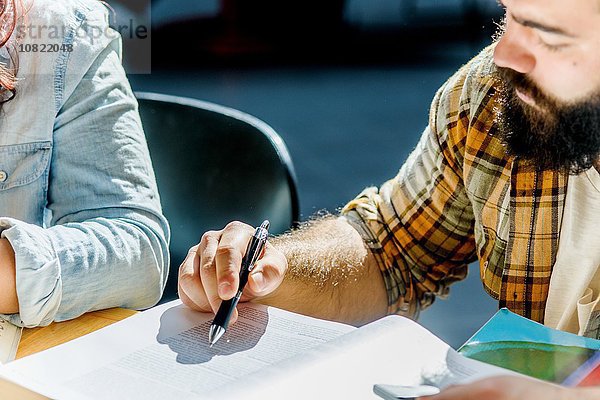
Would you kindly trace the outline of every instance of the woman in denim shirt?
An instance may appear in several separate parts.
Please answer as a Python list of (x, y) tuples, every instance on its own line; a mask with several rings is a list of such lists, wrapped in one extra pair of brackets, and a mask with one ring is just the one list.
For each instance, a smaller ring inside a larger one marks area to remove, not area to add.
[[(120, 61), (120, 37), (108, 27), (108, 12), (98, 0), (35, 0), (30, 4), (19, 4), (20, 0), (3, 0), (3, 33), (11, 39), (2, 46), (4, 74), (0, 74), (3, 96), (16, 95), (1, 106), (0, 116), (0, 312), (14, 324), (31, 327), (74, 318), (88, 311), (118, 306), (139, 309), (152, 306), (160, 299), (168, 271), (168, 251), (169, 229), (161, 210), (157, 188), (135, 100)], [(15, 89), (11, 91), (10, 73), (11, 69), (16, 69)], [(11, 19), (16, 8), (17, 26)]]

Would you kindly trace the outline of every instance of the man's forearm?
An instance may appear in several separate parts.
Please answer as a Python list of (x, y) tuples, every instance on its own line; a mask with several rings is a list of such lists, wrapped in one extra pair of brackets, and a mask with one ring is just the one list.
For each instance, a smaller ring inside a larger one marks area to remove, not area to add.
[(16, 290), (16, 283), (15, 260), (14, 250), (7, 239), (0, 239), (0, 313), (5, 314), (13, 314), (19, 312), (18, 300)]
[(278, 249), (284, 253), (288, 261), (288, 270), (282, 284), (274, 293), (258, 300), (259, 302), (316, 317), (350, 323), (357, 325), (366, 323), (385, 315), (387, 311), (387, 297), (382, 276), (373, 256), (367, 249), (359, 233), (342, 218), (329, 217), (307, 223), (297, 230), (273, 239), (271, 243)]
[(575, 389), (570, 393), (570, 397), (567, 399), (578, 400), (596, 400), (600, 399), (600, 387), (586, 387), (584, 388), (579, 388)]

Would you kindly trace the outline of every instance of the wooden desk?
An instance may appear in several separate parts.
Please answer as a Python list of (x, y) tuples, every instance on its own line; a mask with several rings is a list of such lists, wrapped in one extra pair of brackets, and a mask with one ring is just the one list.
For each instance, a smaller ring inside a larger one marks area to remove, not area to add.
[[(122, 309), (112, 309), (93, 312), (84, 315), (74, 320), (57, 323), (54, 323), (46, 327), (28, 329), (24, 329), (16, 358), (24, 357), (61, 344), (77, 338), (124, 319), (137, 313), (137, 311)], [(49, 400), (49, 399), (36, 393), (7, 381), (0, 379), (0, 391), (2, 398), (6, 398), (24, 400)]]
[(117, 322), (137, 313), (136, 311), (118, 308), (93, 312), (85, 314), (74, 320), (57, 323), (44, 327), (29, 329), (24, 329), (16, 357), (18, 359), (47, 349), (69, 341)]

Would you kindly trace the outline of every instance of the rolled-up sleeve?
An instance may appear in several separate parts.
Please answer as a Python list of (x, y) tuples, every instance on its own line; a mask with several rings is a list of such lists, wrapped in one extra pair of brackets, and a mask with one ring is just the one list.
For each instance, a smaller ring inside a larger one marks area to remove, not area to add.
[[(92, 310), (114, 307), (141, 309), (152, 306), (160, 299), (168, 273), (169, 257), (168, 253), (169, 227), (162, 213), (155, 179), (135, 99), (120, 62), (120, 37), (103, 38), (76, 42), (67, 64), (54, 83), (57, 94), (57, 114), (54, 126), (51, 163), (48, 177), (47, 226), (42, 227), (7, 218), (0, 218), (1, 236), (9, 240), (15, 252), (17, 292), (20, 314), (6, 316), (15, 324), (31, 327), (73, 318)], [(106, 29), (105, 14), (99, 4), (81, 23), (85, 30), (97, 24)]]
[(418, 315), (419, 310), (431, 304), (436, 296), (446, 296), (451, 283), (464, 278), (468, 271), (467, 264), (476, 259), (473, 210), (463, 183), (461, 154), (467, 127), (460, 124), (469, 122), (452, 123), (448, 116), (454, 114), (454, 121), (463, 117), (458, 117), (464, 78), (464, 71), (454, 77), (437, 93), (432, 105), (429, 124), (417, 145), (395, 178), (388, 181), (379, 188), (369, 187), (343, 208), (342, 214), (359, 232), (378, 262), (387, 290), (389, 312), (413, 316)]

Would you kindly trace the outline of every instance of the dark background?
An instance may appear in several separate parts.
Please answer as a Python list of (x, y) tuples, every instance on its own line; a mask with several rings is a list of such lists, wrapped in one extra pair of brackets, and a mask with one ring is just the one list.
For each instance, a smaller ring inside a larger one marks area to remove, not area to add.
[[(150, 74), (129, 74), (133, 89), (192, 97), (236, 108), (260, 118), (272, 126), (286, 142), (295, 165), (298, 180), (302, 220), (321, 210), (334, 212), (367, 186), (378, 185), (394, 176), (416, 143), (427, 121), (430, 102), (436, 90), (450, 75), (488, 44), (502, 13), (494, 0), (310, 0), (296, 1), (264, 0), (157, 0), (152, 2), (152, 70)], [(438, 301), (421, 315), (420, 322), (452, 345), (458, 346), (495, 312), (497, 305), (483, 290), (478, 275), (478, 265), (472, 265), (469, 279), (455, 285), (448, 300)], [(120, 13), (142, 11), (131, 6)], [(134, 60), (125, 58), (126, 68)], [(190, 238), (191, 245), (199, 238)]]

